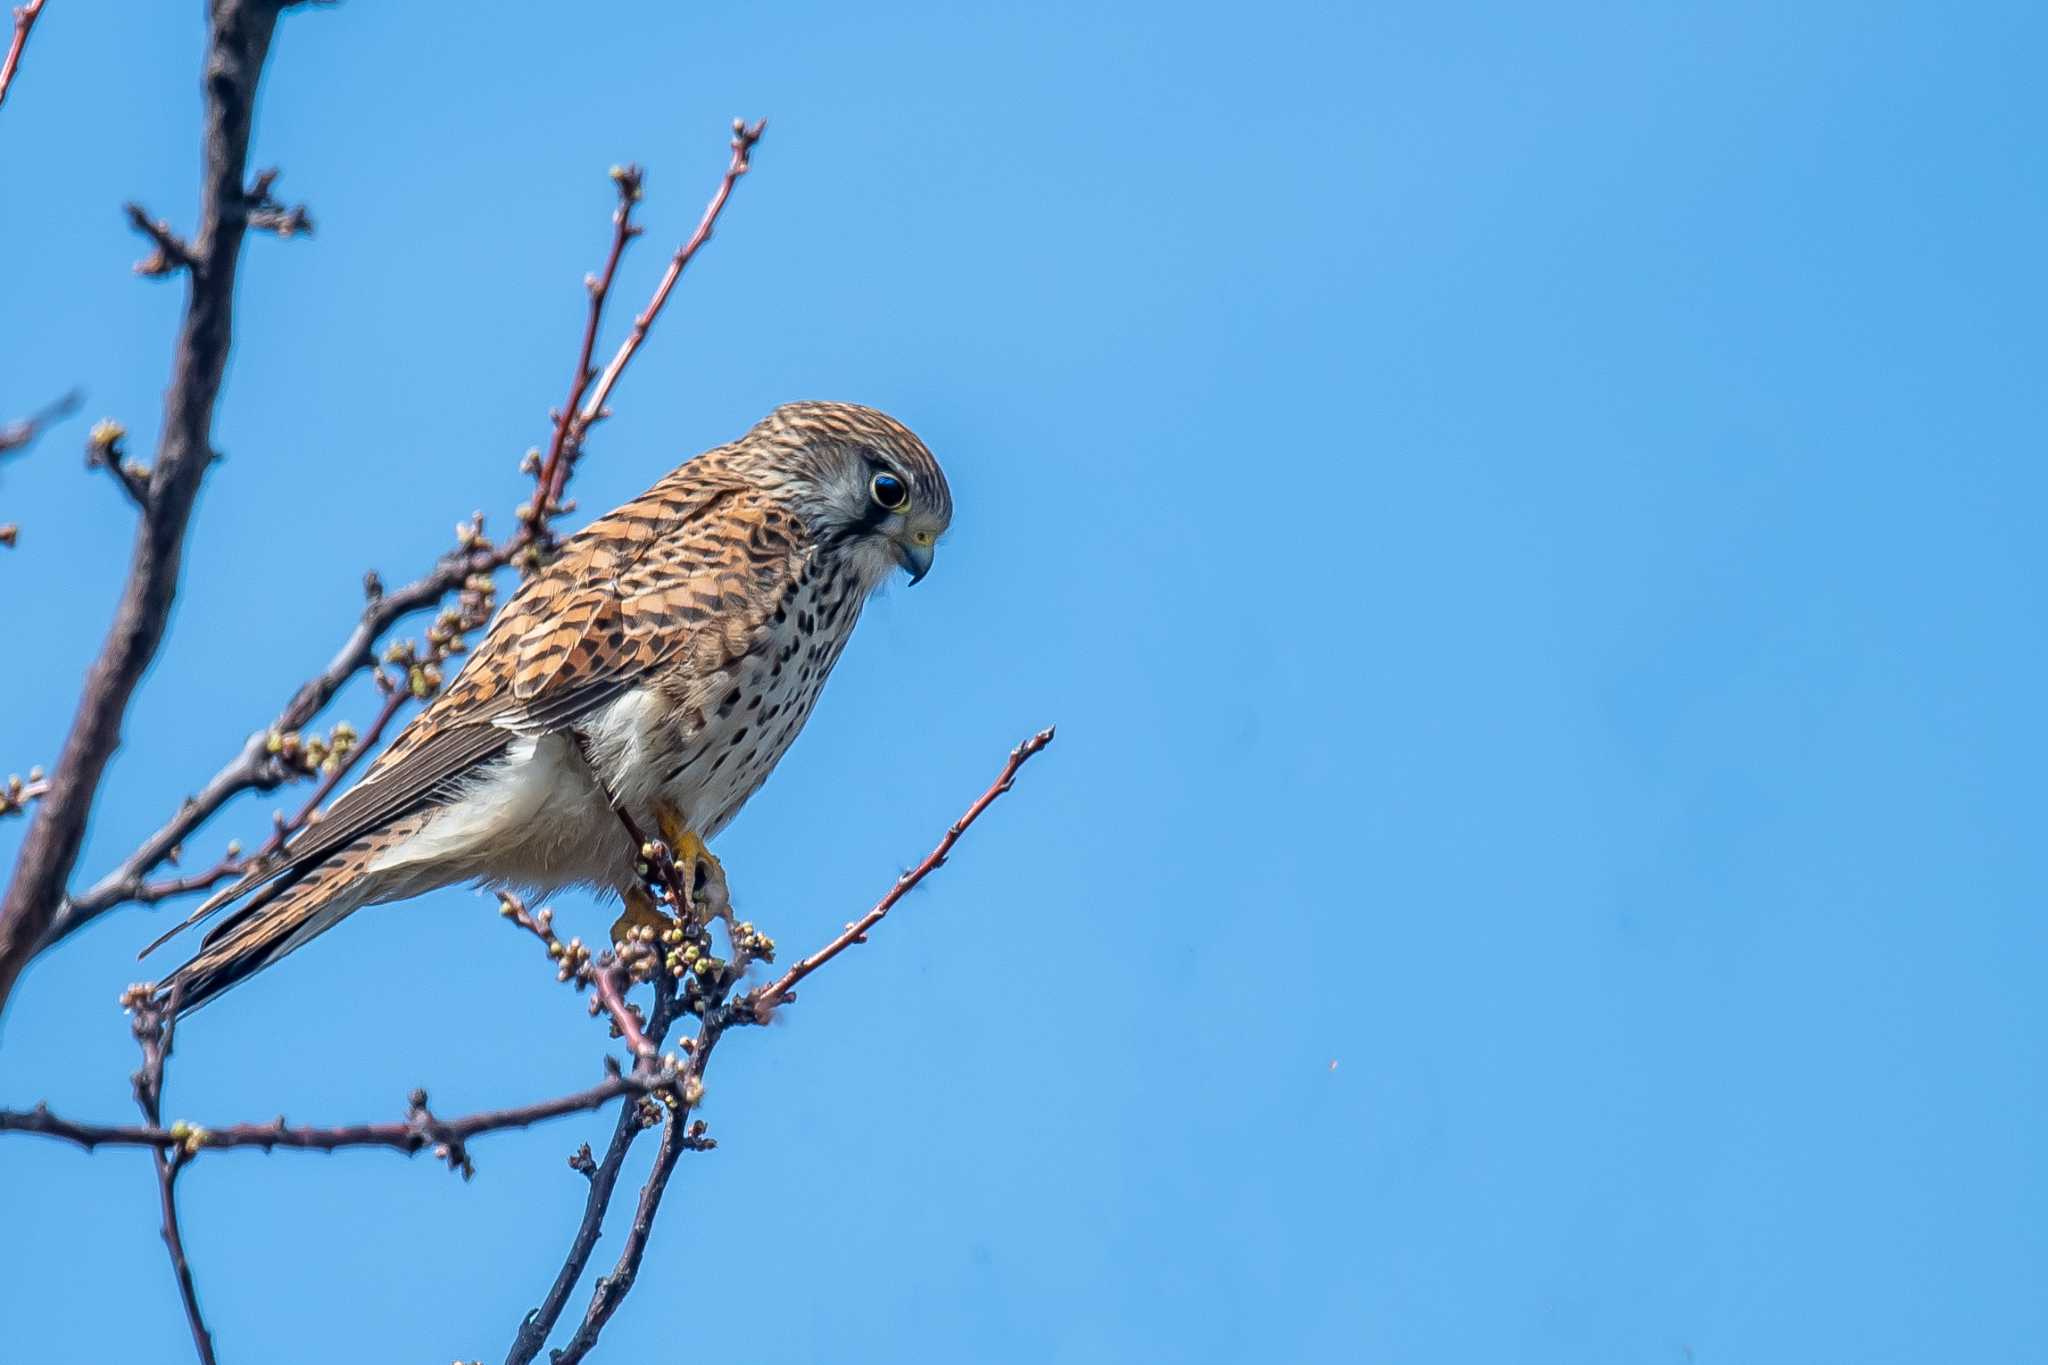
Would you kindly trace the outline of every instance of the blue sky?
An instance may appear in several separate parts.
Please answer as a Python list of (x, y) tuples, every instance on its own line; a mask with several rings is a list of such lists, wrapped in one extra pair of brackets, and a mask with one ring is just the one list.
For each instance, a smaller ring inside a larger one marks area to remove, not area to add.
[[(783, 1025), (720, 1051), (706, 1114), (723, 1145), (686, 1163), (609, 1354), (651, 1350), (684, 1311), (702, 1356), (779, 1361), (1908, 1361), (2033, 1359), (2048, 1331), (2041, 811), (2047, 188), (2038, 7), (1270, 5), (610, 7), (593, 23), (551, 6), (341, 6), (284, 20), (254, 152), (317, 217), (317, 239), (251, 242), (218, 442), (170, 641), (135, 707), (80, 869), (96, 876), (330, 653), (368, 567), (405, 578), (473, 507), (503, 519), (573, 360), (585, 273), (601, 259), (612, 162), (642, 161), (650, 193), (621, 298), (636, 305), (715, 180), (731, 116), (771, 118), (755, 174), (619, 392), (576, 484), (590, 513), (793, 397), (855, 398), (903, 416), (947, 462), (960, 512), (931, 578), (875, 603), (803, 739), (721, 845), (741, 907), (789, 946), (822, 942), (924, 850), (1023, 734), (1056, 720), (1060, 740), (871, 946), (819, 977)], [(180, 290), (133, 278), (123, 199), (189, 224), (196, 184), (198, 9), (52, 2), (0, 121), (0, 404), (10, 416), (77, 384), (88, 410), (0, 474), (0, 517), (24, 528), (0, 564), (0, 771), (52, 758), (129, 552), (129, 509), (76, 455), (91, 418), (118, 416), (151, 448)], [(583, 1191), (562, 1160), (601, 1118), (483, 1142), (474, 1184), (383, 1154), (208, 1157), (183, 1182), (188, 1240), (224, 1360), (497, 1359), (558, 1264)], [(364, 914), (181, 1030), (166, 1110), (199, 1120), (396, 1118), (417, 1083), (448, 1111), (543, 1096), (594, 1077), (598, 1034), (481, 897), (452, 892)], [(144, 1159), (14, 1139), (0, 1147), (9, 1347), (26, 1358), (179, 1360), (186, 1349)], [(164, 912), (111, 915), (34, 967), (5, 1018), (0, 1100), (126, 1121), (133, 1048), (114, 1002)], [(270, 803), (250, 802), (200, 843), (261, 832)], [(569, 897), (558, 912), (589, 933), (610, 915)]]

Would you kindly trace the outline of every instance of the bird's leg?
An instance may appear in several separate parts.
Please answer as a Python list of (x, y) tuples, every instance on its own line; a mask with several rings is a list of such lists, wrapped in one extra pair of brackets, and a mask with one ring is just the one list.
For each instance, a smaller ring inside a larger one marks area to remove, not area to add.
[(730, 914), (729, 892), (723, 867), (696, 833), (688, 828), (678, 812), (665, 802), (657, 804), (655, 812), (657, 827), (664, 842), (670, 848), (672, 861), (687, 883), (681, 890), (686, 901), (705, 923), (714, 918), (727, 918)]

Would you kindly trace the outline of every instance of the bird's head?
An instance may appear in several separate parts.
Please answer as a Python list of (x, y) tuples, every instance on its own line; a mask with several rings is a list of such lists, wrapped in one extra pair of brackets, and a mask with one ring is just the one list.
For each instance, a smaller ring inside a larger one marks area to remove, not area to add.
[(945, 476), (928, 448), (902, 424), (874, 409), (846, 403), (800, 402), (778, 407), (738, 444), (750, 473), (790, 506), (823, 549), (846, 558), (854, 575), (868, 590), (879, 586), (897, 566), (907, 570), (914, 584), (930, 570), (937, 542), (950, 523), (953, 505)]

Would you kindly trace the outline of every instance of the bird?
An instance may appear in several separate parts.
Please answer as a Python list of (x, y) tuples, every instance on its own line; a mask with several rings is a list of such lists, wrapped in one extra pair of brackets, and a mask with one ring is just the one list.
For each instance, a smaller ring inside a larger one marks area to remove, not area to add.
[(738, 439), (685, 461), (644, 493), (566, 539), (505, 605), (451, 683), (405, 727), (359, 781), (270, 860), (202, 904), (181, 927), (233, 908), (155, 989), (155, 1001), (187, 1014), (316, 938), (356, 910), (464, 882), (540, 896), (579, 886), (627, 897), (630, 917), (652, 909), (640, 887), (639, 850), (618, 814), (677, 843), (677, 866), (700, 854), (765, 781), (807, 720), (870, 595), (901, 568), (913, 585), (926, 576), (953, 512), (950, 489), (935, 456), (905, 425), (873, 408), (840, 402), (795, 402), (777, 408)]

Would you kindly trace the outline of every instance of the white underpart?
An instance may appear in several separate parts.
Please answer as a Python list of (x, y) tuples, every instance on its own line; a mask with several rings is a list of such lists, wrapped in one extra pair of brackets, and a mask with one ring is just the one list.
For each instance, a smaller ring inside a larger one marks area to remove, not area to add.
[[(463, 790), (416, 835), (382, 855), (370, 868), (383, 883), (374, 899), (394, 899), (460, 881), (477, 881), (543, 895), (577, 884), (611, 892), (634, 883), (637, 853), (610, 805), (608, 793), (651, 835), (657, 801), (674, 808), (690, 829), (709, 841), (753, 794), (803, 726), (869, 592), (888, 567), (859, 565), (853, 592), (842, 595), (847, 582), (818, 582), (790, 606), (787, 628), (727, 674), (702, 680), (702, 727), (684, 740), (675, 728), (678, 710), (650, 688), (634, 689), (580, 720), (581, 743), (564, 733), (517, 737), (503, 755), (480, 765)], [(806, 636), (798, 633), (798, 621), (817, 616), (834, 600), (842, 601), (832, 626)], [(743, 699), (728, 710), (717, 702), (736, 689)], [(794, 646), (779, 675), (770, 673), (776, 658)]]

